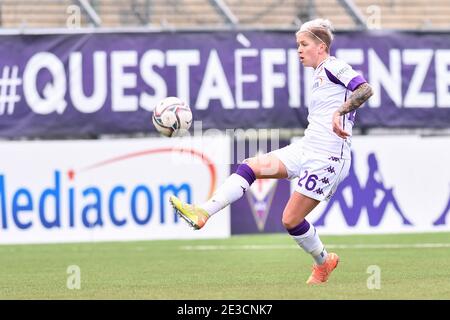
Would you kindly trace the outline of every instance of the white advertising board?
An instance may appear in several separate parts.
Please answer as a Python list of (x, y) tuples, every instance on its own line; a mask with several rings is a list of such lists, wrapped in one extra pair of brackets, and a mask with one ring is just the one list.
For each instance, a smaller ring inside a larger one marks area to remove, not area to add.
[(208, 199), (212, 192), (229, 174), (229, 161), (230, 143), (229, 138), (220, 136), (195, 138), (161, 138), (106, 140), (51, 141), (30, 141), (0, 142), (0, 233), (0, 243), (35, 243), (100, 241), (228, 237), (230, 233), (230, 216), (228, 207), (208, 222), (208, 227), (195, 232), (176, 215), (168, 200), (171, 194), (177, 194), (181, 199), (196, 203), (200, 203)]
[[(450, 231), (450, 137), (388, 136), (369, 137), (357, 136), (352, 139), (353, 159), (349, 175), (343, 180), (333, 198), (328, 202), (323, 202), (308, 215), (307, 219), (314, 224), (321, 234), (347, 234), (421, 232)], [(298, 181), (293, 180), (291, 187)]]

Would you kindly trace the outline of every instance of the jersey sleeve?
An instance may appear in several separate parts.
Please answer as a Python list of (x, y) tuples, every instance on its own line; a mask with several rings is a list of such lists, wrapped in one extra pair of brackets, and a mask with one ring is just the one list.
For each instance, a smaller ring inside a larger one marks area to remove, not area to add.
[(337, 59), (327, 64), (324, 68), (328, 78), (334, 83), (339, 84), (343, 86), (352, 91), (353, 91), (360, 85), (367, 82), (364, 77), (357, 73), (350, 65), (345, 62)]

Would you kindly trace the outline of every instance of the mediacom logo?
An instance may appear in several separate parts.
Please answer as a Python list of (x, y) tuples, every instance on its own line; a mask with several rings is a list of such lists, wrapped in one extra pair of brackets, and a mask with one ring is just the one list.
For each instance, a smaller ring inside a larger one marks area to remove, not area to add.
[[(40, 183), (40, 188), (23, 186), (11, 189), (8, 184), (9, 179), (15, 179), (5, 173), (0, 173), (0, 208), (1, 228), (5, 230), (15, 228), (23, 230), (32, 229), (38, 224), (45, 229), (86, 228), (84, 229), (101, 228), (107, 225), (121, 227), (132, 224), (138, 226), (146, 226), (152, 222), (161, 225), (169, 223), (178, 223), (178, 217), (174, 213), (167, 200), (170, 195), (174, 194), (192, 203), (195, 186), (195, 181), (183, 181), (182, 170), (178, 167), (180, 177), (179, 181), (174, 181), (169, 178), (163, 182), (146, 181), (145, 175), (142, 179), (145, 183), (138, 183), (127, 181), (117, 181), (113, 178), (107, 183), (96, 179), (98, 171), (107, 169), (107, 175), (113, 174), (119, 164), (121, 169), (127, 162), (131, 167), (137, 163), (132, 161), (145, 156), (148, 163), (155, 163), (153, 170), (161, 170), (158, 174), (164, 176), (164, 171), (169, 169), (170, 165), (166, 163), (166, 167), (161, 166), (161, 160), (155, 162), (155, 156), (169, 153), (188, 154), (199, 159), (202, 166), (197, 166), (208, 173), (210, 181), (202, 181), (203, 185), (208, 187), (208, 197), (215, 188), (217, 176), (216, 167), (212, 161), (202, 153), (194, 149), (172, 148), (167, 147), (150, 149), (124, 154), (98, 162), (82, 168), (63, 171), (56, 169), (50, 172), (49, 179)], [(77, 182), (88, 175), (90, 177), (82, 183)]]

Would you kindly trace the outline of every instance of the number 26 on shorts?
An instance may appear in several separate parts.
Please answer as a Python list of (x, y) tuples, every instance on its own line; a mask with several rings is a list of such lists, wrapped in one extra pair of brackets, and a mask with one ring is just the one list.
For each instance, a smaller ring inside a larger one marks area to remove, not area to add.
[(314, 190), (316, 186), (318, 178), (318, 176), (314, 174), (308, 175), (308, 172), (309, 171), (305, 170), (303, 175), (300, 178), (298, 182), (299, 187), (303, 187), (303, 183), (305, 184), (305, 188), (310, 191)]

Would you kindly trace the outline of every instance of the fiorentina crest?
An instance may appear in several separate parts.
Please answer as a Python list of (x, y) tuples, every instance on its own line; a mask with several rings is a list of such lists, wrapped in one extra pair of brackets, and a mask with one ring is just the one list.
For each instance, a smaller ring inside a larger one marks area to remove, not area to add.
[(252, 213), (259, 231), (263, 231), (269, 212), (276, 189), (278, 180), (274, 179), (258, 179), (249, 188), (246, 193)]

